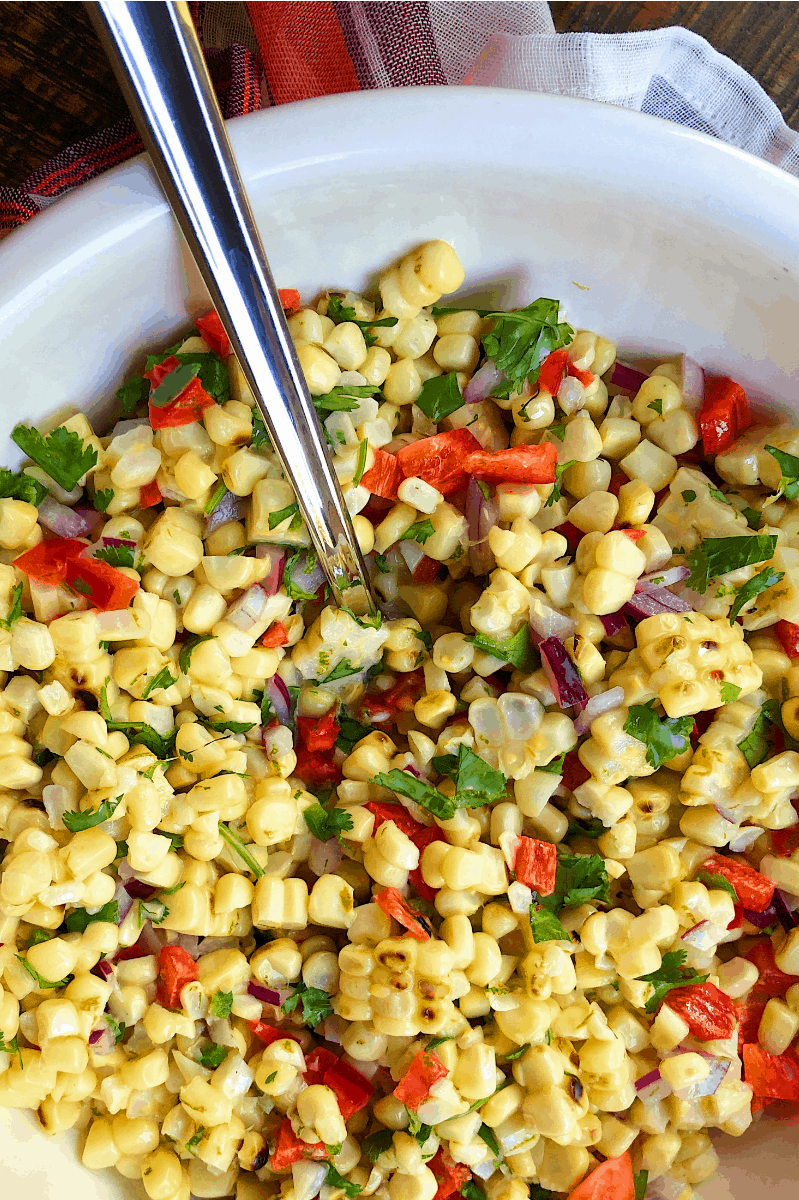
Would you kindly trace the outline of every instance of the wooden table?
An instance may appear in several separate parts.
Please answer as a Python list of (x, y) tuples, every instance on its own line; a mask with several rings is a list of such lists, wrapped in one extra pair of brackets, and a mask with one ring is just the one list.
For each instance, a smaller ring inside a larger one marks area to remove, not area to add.
[[(61, 149), (112, 124), (126, 114), (126, 108), (81, 4), (25, 0), (0, 4), (0, 184), (18, 186), (29, 173)], [(789, 126), (799, 125), (799, 3), (752, 3), (595, 3), (557, 2), (550, 4), (558, 32), (619, 32), (657, 28), (675, 24), (692, 29), (750, 72), (780, 107)]]

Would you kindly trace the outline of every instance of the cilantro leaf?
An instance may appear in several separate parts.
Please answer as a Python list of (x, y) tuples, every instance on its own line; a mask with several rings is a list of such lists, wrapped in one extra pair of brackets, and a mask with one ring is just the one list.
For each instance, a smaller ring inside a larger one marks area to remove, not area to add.
[(171, 673), (169, 665), (165, 665), (148, 683), (142, 694), (142, 700), (146, 700), (152, 692), (169, 687), (177, 681), (175, 677)]
[(563, 773), (566, 754), (564, 752), (545, 765), (536, 767), (537, 770), (547, 773), (562, 775)]
[[(287, 558), (284, 567), (282, 583), (287, 595), (293, 600), (303, 601), (316, 599), (316, 594), (302, 589), (301, 582), (302, 575), (311, 575), (314, 571), (316, 563), (316, 555), (314, 551), (301, 547)], [(303, 570), (299, 572), (299, 565), (304, 561), (305, 565)]]
[(81, 477), (97, 464), (98, 455), (93, 446), (86, 447), (77, 432), (58, 427), (45, 437), (35, 428), (19, 425), (12, 432), (12, 439), (24, 453), (40, 466), (50, 478), (67, 491), (74, 489)]
[(746, 518), (749, 529), (758, 530), (762, 524), (763, 520), (763, 513), (750, 507), (744, 507), (741, 511), (743, 516)]
[(483, 336), (483, 343), (487, 356), (507, 378), (492, 391), (495, 396), (508, 396), (515, 391), (522, 391), (526, 383), (535, 384), (538, 380), (541, 363), (551, 352), (569, 344), (573, 339), (574, 331), (567, 323), (558, 323), (559, 301), (540, 297), (529, 305), (510, 313), (492, 313), (488, 315), (496, 319), (492, 330)]
[(199, 371), (199, 379), (204, 390), (221, 405), (225, 404), (230, 398), (229, 372), (226, 364), (213, 352), (178, 354), (173, 353), (177, 346), (158, 355), (148, 356), (146, 360), (146, 372), (151, 371), (152, 367), (161, 363), (168, 357), (175, 357), (179, 364), (197, 364)]
[(708, 491), (711, 496), (718, 501), (731, 506), (731, 502), (727, 495), (725, 495), (722, 491), (711, 484), (708, 484)]
[(388, 573), (390, 570), (386, 556), (383, 554), (375, 554), (374, 559), (377, 570), (382, 573)]
[(142, 744), (158, 758), (163, 760), (169, 757), (174, 747), (176, 731), (164, 736), (148, 725), (140, 722), (122, 721), (116, 721), (112, 717), (107, 698), (107, 688), (109, 680), (107, 679), (101, 687), (100, 702), (100, 713), (106, 723), (109, 732), (123, 731), (131, 744)]
[(548, 507), (553, 505), (561, 499), (561, 490), (560, 485), (562, 476), (565, 471), (575, 464), (577, 460), (570, 460), (562, 464), (556, 464), (555, 471), (555, 481), (552, 490), (544, 503), (544, 507)]
[(656, 769), (685, 751), (689, 745), (689, 736), (693, 729), (694, 719), (690, 716), (678, 718), (660, 717), (654, 711), (655, 699), (643, 705), (634, 705), (630, 707), (628, 717), (623, 727), (626, 732), (647, 746), (646, 759)]
[(458, 752), (455, 800), (459, 808), (467, 808), (478, 807), (498, 799), (506, 793), (506, 779), (502, 772), (491, 767), (468, 746), (461, 744), (458, 748)]
[(204, 505), (204, 512), (208, 515), (212, 515), (221, 502), (228, 490), (224, 482), (220, 481)]
[(0, 625), (3, 629), (8, 630), (22, 617), (22, 609), (21, 598), (24, 584), (20, 583), (13, 588), (9, 614), (7, 618), (0, 618)]
[(272, 449), (272, 441), (266, 429), (263, 416), (258, 408), (252, 410), (252, 427), (251, 444), (254, 449), (259, 449), (265, 446), (269, 449)]
[(96, 827), (111, 817), (123, 797), (121, 796), (103, 801), (96, 810), (82, 811), (68, 811), (63, 813), (62, 820), (65, 826), (70, 832), (75, 833)]
[(129, 418), (139, 404), (146, 401), (149, 397), (150, 385), (149, 381), (142, 376), (135, 376), (124, 383), (116, 393), (116, 398), (119, 402), (120, 408), (120, 417)]
[(663, 408), (663, 398), (657, 398), (649, 403), (647, 407), (655, 412), (658, 416), (662, 416)]
[(776, 535), (754, 534), (723, 538), (707, 538), (686, 555), (686, 565), (692, 570), (686, 585), (701, 593), (706, 592), (711, 579), (743, 567), (767, 561), (773, 557), (777, 539)]
[(732, 897), (735, 904), (740, 903), (739, 898), (733, 884), (724, 876), (718, 873), (712, 873), (705, 871), (700, 871), (696, 877), (697, 881), (704, 883), (708, 887), (717, 888), (723, 890)]
[(294, 516), (299, 515), (299, 506), (297, 502), (294, 502), (281, 509), (269, 514), (268, 521), (268, 526), (271, 532), (286, 520)]
[(453, 1035), (448, 1035), (432, 1038), (430, 1039), (425, 1047), (425, 1050), (430, 1051), (442, 1044), (450, 1040), (453, 1040)]
[(412, 540), (424, 545), (434, 533), (434, 527), (429, 517), (425, 519), (415, 522), (403, 533), (398, 537), (397, 541)]
[(729, 613), (729, 621), (732, 626), (742, 608), (757, 596), (782, 580), (785, 572), (775, 570), (771, 567), (767, 567), (759, 572), (737, 589), (735, 599)]
[(500, 1150), (498, 1142), (493, 1130), (483, 1122), (477, 1132), (477, 1136), (488, 1146), (495, 1158), (500, 1158)]
[(105, 513), (114, 497), (114, 489), (101, 489), (95, 491), (93, 497), (93, 506), (95, 510)]
[(150, 388), (149, 403), (154, 407), (160, 408), (164, 407), (176, 399), (199, 373), (199, 363), (186, 362), (179, 365), (165, 376), (155, 389)]
[(349, 813), (341, 809), (334, 808), (329, 811), (325, 810), (322, 805), (317, 803), (303, 810), (303, 815), (306, 825), (316, 839), (325, 842), (335, 836), (339, 842), (343, 844), (342, 834), (354, 828), (352, 817)]
[(415, 1110), (411, 1109), (406, 1106), (406, 1110), (409, 1120), (409, 1133), (414, 1136), (420, 1146), (426, 1142), (432, 1131), (432, 1126), (422, 1122)]
[(530, 1043), (525, 1043), (512, 1052), (504, 1055), (503, 1058), (507, 1061), (515, 1061), (521, 1058), (527, 1051), (530, 1047)]
[(319, 682), (321, 685), (341, 679), (358, 672), (358, 668), (354, 667), (348, 659), (344, 658)]
[(533, 646), (529, 624), (525, 623), (516, 634), (507, 639), (500, 641), (482, 634), (476, 634), (466, 639), (478, 650), (511, 664), (517, 669), (523, 671), (528, 671), (532, 670), (536, 660), (536, 652)]
[(777, 701), (767, 701), (762, 707), (750, 732), (738, 743), (738, 747), (743, 753), (751, 770), (767, 759), (774, 745), (775, 734), (774, 726), (778, 725), (778, 710), (779, 706)]
[(52, 934), (40, 928), (36, 928), (31, 934), (27, 940), (26, 945), (26, 949), (50, 940), (52, 940)]
[(260, 705), (262, 725), (267, 725), (276, 715), (273, 706), (265, 689), (253, 690), (253, 702)]
[(325, 1184), (329, 1187), (339, 1188), (343, 1190), (346, 1196), (351, 1198), (360, 1194), (363, 1189), (360, 1185), (347, 1179), (338, 1172), (332, 1164), (328, 1164), (325, 1180)]
[(690, 503), (696, 500), (696, 492), (692, 490), (684, 490), (681, 494), (683, 501), (687, 503)]
[(215, 1069), (223, 1063), (229, 1052), (229, 1048), (212, 1042), (201, 1049), (197, 1060), (202, 1066), (212, 1070)]
[(795, 500), (799, 495), (799, 458), (769, 445), (765, 445), (764, 449), (774, 457), (781, 470), (781, 477), (777, 494), (783, 494), (789, 499)]
[(73, 977), (70, 975), (61, 980), (55, 981), (48, 981), (42, 978), (29, 961), (24, 956), (16, 955), (17, 960), (34, 981), (40, 989), (45, 990), (66, 986), (64, 985)]
[(365, 438), (360, 441), (355, 472), (353, 476), (353, 486), (357, 487), (360, 484), (366, 469), (366, 464), (369, 447), (368, 439)]
[(163, 901), (154, 898), (150, 900), (140, 900), (138, 903), (137, 920), (140, 928), (147, 922), (153, 925), (159, 925), (163, 923), (169, 911)]
[(7, 468), (0, 468), (0, 498), (8, 498), (21, 500), (34, 505), (38, 507), (48, 494), (46, 486), (33, 476), (25, 472), (15, 474)]
[(643, 1169), (634, 1174), (634, 1200), (643, 1200), (647, 1189), (648, 1183), (649, 1172)]
[(178, 662), (181, 672), (187, 674), (190, 666), (191, 658), (196, 648), (202, 643), (211, 639), (214, 635), (208, 634), (194, 636), (184, 643), (179, 652)]
[(666, 952), (662, 958), (661, 966), (655, 971), (641, 977), (642, 981), (651, 983), (653, 991), (645, 1005), (646, 1012), (651, 1013), (655, 1012), (670, 990), (676, 987), (688, 986), (705, 982), (708, 976), (698, 974), (683, 966), (688, 953), (684, 950)]
[(366, 1137), (361, 1144), (362, 1153), (372, 1162), (376, 1162), (377, 1158), (391, 1149), (393, 1144), (393, 1132), (387, 1129), (382, 1129), (371, 1134)]
[(89, 913), (87, 909), (74, 909), (67, 914), (65, 921), (67, 931), (83, 933), (89, 924), (97, 922), (103, 922), (118, 925), (118, 900), (112, 900), (93, 913)]
[(352, 412), (358, 407), (358, 400), (372, 397), (380, 391), (379, 387), (372, 385), (337, 385), (329, 393), (312, 397), (313, 402), (317, 412), (320, 416), (337, 411)]
[(254, 876), (258, 879), (264, 876), (265, 872), (263, 868), (251, 853), (247, 847), (229, 827), (220, 821), (219, 826), (219, 834), (242, 860)]
[(732, 684), (725, 680), (721, 682), (720, 688), (720, 692), (722, 704), (728, 704), (736, 701), (741, 691), (741, 687), (737, 685)]
[(485, 1191), (478, 1185), (474, 1179), (468, 1179), (461, 1185), (460, 1194), (466, 1200), (485, 1200)]
[(108, 1013), (103, 1013), (104, 1019), (109, 1029), (113, 1035), (115, 1044), (119, 1044), (122, 1040), (126, 1029), (126, 1023), (117, 1020)]
[(199, 1126), (191, 1138), (185, 1145), (184, 1149), (189, 1153), (193, 1155), (200, 1142), (201, 1142), (206, 1132), (205, 1127)]
[(581, 818), (573, 818), (570, 822), (566, 835), (566, 841), (574, 837), (582, 837), (595, 840), (608, 831), (608, 829), (601, 820), (594, 818), (583, 819)]
[(209, 730), (216, 732), (228, 732), (238, 734), (243, 734), (254, 728), (256, 722), (244, 721), (237, 721), (221, 718), (217, 720), (208, 720), (204, 722)]
[(340, 727), (335, 746), (346, 754), (350, 753), (354, 745), (372, 732), (372, 727), (361, 723), (343, 712), (337, 718)]
[(576, 907), (589, 902), (609, 903), (609, 877), (602, 857), (598, 855), (578, 855), (560, 854), (557, 865), (555, 889), (551, 895), (541, 897), (541, 903), (553, 911), (562, 907)]
[(135, 564), (134, 551), (133, 547), (125, 545), (117, 546), (100, 546), (94, 553), (94, 557), (106, 562), (115, 567), (125, 567), (134, 568)]
[(370, 328), (391, 327), (397, 324), (397, 317), (385, 317), (380, 319), (364, 320), (359, 320), (356, 315), (355, 308), (342, 304), (342, 296), (332, 295), (328, 299), (327, 316), (336, 324), (347, 322), (356, 324), (362, 331), (367, 348), (371, 347), (377, 340), (374, 335), (369, 332)]
[(376, 775), (373, 782), (389, 789), (398, 794), (413, 800), (433, 815), (443, 820), (451, 820), (457, 810), (455, 799), (446, 797), (436, 788), (415, 776), (410, 772), (395, 768), (387, 773), (380, 773)]
[(546, 432), (555, 437), (562, 442), (565, 438), (566, 422), (549, 426)]
[(534, 940), (536, 944), (549, 941), (572, 940), (554, 913), (543, 907), (538, 907), (534, 904), (530, 907), (529, 918)]
[(212, 997), (209, 1006), (209, 1015), (216, 1018), (226, 1018), (230, 1016), (232, 1007), (233, 997), (232, 992), (216, 991)]
[(315, 1028), (319, 1023), (333, 1012), (330, 995), (318, 988), (309, 988), (301, 981), (294, 985), (294, 992), (282, 1005), (281, 1010), (285, 1015), (296, 1009), (301, 1002), (303, 1020), (309, 1028)]
[(423, 383), (421, 391), (415, 402), (417, 407), (429, 418), (437, 423), (465, 405), (455, 371), (450, 373), (430, 378)]

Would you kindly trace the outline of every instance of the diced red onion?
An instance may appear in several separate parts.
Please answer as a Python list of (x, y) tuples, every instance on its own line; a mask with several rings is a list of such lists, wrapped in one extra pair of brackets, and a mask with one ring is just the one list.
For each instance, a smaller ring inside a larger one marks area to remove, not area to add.
[(770, 907), (774, 907), (777, 918), (784, 929), (788, 932), (795, 928), (799, 927), (799, 912), (794, 908), (790, 907), (790, 903), (795, 903), (795, 899), (786, 895), (779, 889), (775, 889)]
[(196, 935), (179, 934), (175, 940), (174, 944), (178, 945), (194, 958), (196, 959), (198, 955), (199, 939)]
[(114, 974), (112, 963), (107, 960), (101, 958), (92, 969), (92, 973), (94, 973), (106, 980), (113, 978)]
[(680, 388), (684, 404), (689, 411), (696, 412), (700, 409), (704, 398), (704, 392), (705, 386), (703, 369), (697, 362), (684, 354), (677, 356), (681, 374), (681, 379), (678, 384)]
[(224, 949), (237, 949), (241, 940), (233, 936), (215, 937), (208, 936), (200, 940), (197, 946), (196, 953), (197, 958), (209, 953)]
[(414, 766), (410, 764), (406, 764), (402, 769), (408, 772), (418, 779), (422, 778), (421, 772)]
[(628, 627), (628, 623), (623, 611), (619, 610), (613, 613), (601, 616), (600, 619), (602, 623), (607, 637), (612, 637)]
[(661, 1077), (660, 1069), (656, 1068), (639, 1078), (635, 1083), (635, 1088), (639, 1098), (645, 1102), (665, 1099), (672, 1091), (671, 1086)]
[[(317, 1028), (323, 1038), (327, 1041), (337, 1045), (341, 1045), (345, 1026), (344, 1023), (340, 1017), (333, 1015), (326, 1018)], [(360, 1066), (353, 1062), (349, 1064), (356, 1068), (355, 1069), (360, 1071)], [(361, 1071), (368, 1079), (370, 1077), (367, 1072)], [(375, 1062), (375, 1067), (377, 1070), (377, 1063)], [(348, 1057), (343, 1061), (347, 1061)]]
[(135, 878), (128, 880), (123, 890), (131, 897), (140, 900), (148, 900), (152, 898), (158, 889), (155, 885), (149, 884)]
[(278, 719), (282, 725), (286, 725), (290, 722), (291, 710), (291, 701), (286, 685), (280, 676), (275, 675), (266, 682), (266, 692)]
[(107, 1025), (100, 1029), (91, 1030), (88, 1041), (95, 1053), (99, 1055), (107, 1055), (113, 1052), (115, 1047), (115, 1039)]
[(308, 570), (310, 551), (300, 556), (292, 570), (290, 580), (297, 589), (313, 596), (325, 580), (324, 571), (314, 553), (313, 560), (310, 570)]
[(425, 556), (425, 553), (422, 545), (415, 541), (409, 540), (405, 540), (400, 543), (400, 552), (409, 570), (413, 572)]
[[(133, 905), (133, 896), (132, 885), (139, 881), (131, 880), (125, 885), (119, 885), (116, 890), (115, 897), (118, 907), (118, 924), (121, 924), (130, 911)], [(153, 888), (149, 895), (153, 895), (156, 889)], [(150, 896), (141, 896), (140, 899), (146, 899)], [(140, 885), (147, 888), (150, 885)]]
[(162, 943), (152, 925), (148, 921), (144, 923), (137, 945), (143, 950), (143, 956), (155, 955), (158, 956), (162, 947)]
[(636, 584), (636, 592), (650, 591), (653, 587), (669, 587), (688, 578), (691, 570), (685, 565), (679, 565), (663, 571), (654, 571), (641, 577)]
[[(744, 908), (742, 911), (744, 919), (758, 929), (764, 929), (780, 920), (780, 916), (777, 907), (773, 900), (763, 912), (757, 912)], [(787, 926), (790, 928), (794, 928), (794, 924)]]
[(646, 373), (616, 360), (612, 372), (610, 382), (624, 391), (637, 392), (643, 384), (649, 377)]
[(552, 638), (556, 638), (562, 640), (572, 635), (576, 629), (576, 622), (555, 609), (550, 608), (542, 602), (537, 601), (531, 607), (530, 624), (534, 639), (537, 643)]
[(757, 826), (743, 826), (730, 838), (728, 845), (731, 850), (738, 853), (746, 852), (763, 834), (764, 830)]
[(39, 520), (42, 525), (58, 536), (68, 538), (77, 538), (86, 536), (91, 530), (91, 524), (88, 519), (75, 510), (59, 503), (50, 496), (46, 496), (39, 506)]
[(467, 384), (463, 392), (464, 403), (471, 404), (480, 402), (487, 398), (498, 384), (504, 381), (506, 377), (504, 372), (498, 368), (492, 360), (487, 360), (475, 373)]
[(121, 547), (125, 546), (133, 548), (137, 545), (134, 540), (102, 536), (101, 540), (103, 547)]
[(247, 986), (247, 992), (263, 1003), (268, 1003), (277, 1006), (281, 1004), (280, 996), (279, 992), (275, 990), (254, 982), (250, 981)]
[(499, 521), (499, 506), (496, 500), (485, 496), (477, 480), (471, 476), (467, 489), (464, 511), (467, 521), (467, 526), (470, 545), (470, 564), (474, 574), (481, 576), (489, 573), (496, 565), (494, 556), (487, 542), (489, 532)]
[(259, 584), (255, 582), (242, 595), (229, 606), (225, 618), (229, 623), (242, 632), (248, 632), (262, 620), (267, 612), (269, 597), (266, 590)]
[(269, 573), (259, 582), (269, 596), (275, 595), (281, 586), (286, 557), (284, 551), (273, 546), (265, 545), (258, 545), (255, 551), (255, 558), (260, 559), (269, 558), (271, 563)]
[(678, 1200), (686, 1190), (686, 1183), (669, 1176), (663, 1176), (649, 1182), (645, 1195), (645, 1200)]
[(343, 860), (343, 848), (335, 838), (322, 843), (314, 838), (308, 860), (308, 865), (312, 873), (318, 877), (333, 873)]
[(248, 502), (248, 498), (235, 495), (227, 490), (213, 511), (206, 517), (205, 534), (210, 533), (227, 523), (240, 520), (246, 515)]
[(563, 708), (574, 706), (582, 708), (587, 704), (589, 698), (578, 671), (568, 654), (562, 641), (556, 637), (549, 637), (540, 642), (539, 647), (543, 666), (559, 705)]
[(582, 712), (574, 722), (575, 732), (580, 736), (588, 731), (594, 719), (605, 713), (620, 707), (624, 704), (624, 688), (616, 687), (594, 696), (589, 699)]
[(703, 1055), (708, 1063), (709, 1069), (707, 1076), (683, 1088), (677, 1089), (675, 1093), (680, 1099), (691, 1101), (715, 1094), (726, 1076), (730, 1066), (730, 1062), (713, 1056), (709, 1057)]
[(718, 802), (714, 802), (714, 807), (718, 814), (726, 821), (735, 825), (738, 823), (735, 815), (731, 809), (724, 805)]
[(648, 617), (666, 612), (686, 612), (691, 611), (691, 605), (681, 597), (677, 596), (664, 587), (652, 587), (646, 591), (636, 593), (630, 601), (624, 605), (622, 610), (638, 620), (642, 620)]

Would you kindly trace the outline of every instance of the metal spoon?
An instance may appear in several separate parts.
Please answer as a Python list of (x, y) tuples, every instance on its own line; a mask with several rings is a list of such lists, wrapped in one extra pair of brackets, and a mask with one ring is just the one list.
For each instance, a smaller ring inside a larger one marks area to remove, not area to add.
[(194, 258), (260, 410), (287, 479), (291, 483), (334, 598), (356, 612), (376, 612), (360, 550), (298, 360), (189, 13), (184, 2), (101, 0), (86, 7), (117, 77), (161, 185)]

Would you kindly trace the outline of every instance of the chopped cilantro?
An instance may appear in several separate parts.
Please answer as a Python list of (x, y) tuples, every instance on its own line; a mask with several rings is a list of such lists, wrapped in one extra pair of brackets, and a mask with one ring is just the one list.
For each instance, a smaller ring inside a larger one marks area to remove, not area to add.
[(540, 297), (529, 305), (510, 313), (490, 313), (491, 317), (496, 318), (493, 328), (482, 339), (487, 356), (506, 377), (493, 391), (492, 395), (508, 397), (515, 391), (522, 391), (526, 383), (535, 384), (538, 380), (541, 363), (551, 352), (569, 344), (575, 332), (567, 323), (558, 323), (559, 301)]
[(228, 732), (236, 734), (243, 734), (254, 728), (256, 722), (248, 721), (237, 721), (222, 718), (214, 720), (207, 720), (205, 723), (208, 729), (215, 732)]
[(361, 723), (341, 711), (338, 717), (339, 731), (336, 741), (336, 747), (346, 754), (350, 753), (354, 745), (372, 732), (372, 727)]
[(424, 545), (434, 533), (434, 528), (430, 518), (426, 518), (419, 521), (414, 522), (406, 531), (399, 536), (398, 541), (412, 540)]
[(465, 405), (455, 371), (446, 374), (430, 378), (423, 383), (421, 392), (415, 401), (416, 405), (428, 418), (437, 423)]
[(460, 1195), (466, 1200), (485, 1200), (485, 1192), (477, 1183), (473, 1178), (465, 1181), (460, 1188)]
[(776, 535), (754, 534), (723, 538), (707, 538), (686, 555), (686, 563), (692, 572), (687, 582), (688, 586), (701, 593), (705, 593), (711, 579), (744, 567), (772, 559), (777, 540)]
[(325, 1183), (328, 1187), (339, 1188), (343, 1190), (346, 1196), (351, 1198), (360, 1194), (363, 1189), (360, 1185), (347, 1179), (338, 1172), (332, 1164), (328, 1164), (327, 1173), (325, 1179)]
[(285, 1014), (292, 1013), (301, 1003), (303, 1020), (309, 1028), (315, 1028), (319, 1023), (333, 1012), (330, 995), (318, 988), (309, 988), (301, 981), (294, 985), (294, 993), (288, 997), (281, 1007), (281, 1011)]
[(643, 1200), (647, 1189), (649, 1172), (643, 1169), (634, 1174), (634, 1200)]
[(264, 870), (242, 841), (224, 823), (219, 822), (219, 834), (242, 860), (250, 871), (258, 879), (264, 876)]
[(329, 393), (312, 397), (313, 402), (317, 412), (322, 416), (332, 412), (339, 411), (351, 412), (358, 408), (358, 400), (373, 397), (380, 389), (374, 385), (337, 385)]
[(581, 837), (596, 840), (609, 830), (600, 819), (594, 818), (583, 819), (581, 818), (574, 818), (570, 821), (566, 836), (566, 841), (576, 837)]
[(799, 497), (799, 458), (769, 445), (765, 445), (764, 449), (774, 457), (781, 471), (781, 476), (777, 495), (782, 494), (793, 501)]
[(178, 662), (180, 669), (184, 674), (188, 673), (192, 655), (198, 646), (202, 643), (211, 639), (213, 635), (209, 633), (208, 634), (198, 635), (184, 642), (179, 652)]
[(222, 1064), (226, 1058), (229, 1052), (229, 1048), (212, 1042), (200, 1049), (198, 1060), (200, 1065), (208, 1069), (214, 1070)]
[(516, 1061), (522, 1057), (530, 1047), (530, 1043), (525, 1043), (516, 1050), (503, 1056), (506, 1061)]
[(500, 660), (511, 664), (517, 669), (523, 671), (530, 671), (534, 667), (537, 653), (532, 643), (530, 627), (528, 623), (524, 623), (516, 634), (505, 640), (497, 640), (482, 634), (477, 634), (467, 638), (476, 649)]
[(103, 922), (118, 925), (118, 900), (112, 900), (93, 913), (89, 913), (87, 909), (74, 909), (67, 914), (65, 921), (67, 932), (74, 932), (83, 933), (89, 924), (97, 922)]
[(554, 504), (561, 499), (561, 487), (560, 489), (561, 478), (564, 472), (577, 462), (575, 460), (570, 460), (562, 464), (556, 464), (555, 471), (555, 481), (552, 490), (544, 503), (544, 507), (548, 507)]
[(202, 353), (174, 354), (175, 347), (172, 352), (168, 351), (159, 355), (148, 356), (146, 360), (146, 371), (150, 371), (152, 367), (161, 363), (168, 357), (176, 357), (179, 364), (197, 364), (199, 371), (199, 378), (203, 389), (221, 405), (226, 404), (230, 397), (229, 372), (226, 364), (213, 352)]
[(555, 424), (549, 427), (546, 432), (555, 437), (560, 441), (564, 440), (566, 428), (566, 423)]
[(135, 568), (134, 548), (126, 545), (112, 546), (103, 546), (94, 551), (94, 557), (106, 562), (110, 565), (116, 567), (124, 567)]
[(224, 482), (220, 481), (212, 493), (204, 506), (204, 511), (208, 516), (214, 512), (221, 502), (228, 490)]
[(61, 980), (55, 981), (48, 981), (42, 978), (32, 965), (26, 960), (28, 959), (16, 954), (17, 960), (34, 981), (41, 990), (48, 990), (64, 986), (73, 977), (70, 975)]
[(684, 950), (670, 951), (663, 954), (661, 965), (657, 970), (639, 978), (651, 984), (654, 991), (645, 1004), (645, 1010), (649, 1013), (655, 1012), (670, 990), (676, 987), (688, 986), (704, 982), (709, 976), (696, 974), (693, 970), (682, 967), (688, 953)]
[(736, 905), (740, 902), (736, 891), (732, 883), (724, 876), (718, 873), (712, 873), (705, 871), (700, 871), (696, 877), (697, 881), (704, 883), (705, 886), (720, 889), (724, 891), (731, 896)]
[(692, 502), (696, 500), (696, 492), (692, 490), (684, 490), (681, 494), (682, 498), (684, 502), (688, 503)]
[(344, 658), (322, 679), (318, 682), (322, 685), (347, 677), (353, 674), (357, 673), (358, 668), (354, 667), (348, 659)]
[[(316, 555), (313, 550), (300, 548), (288, 557), (285, 563), (283, 573), (283, 586), (290, 599), (299, 601), (312, 600), (316, 599), (316, 593), (305, 591), (301, 585), (301, 575), (311, 575), (314, 571), (316, 564)], [(299, 571), (300, 563), (305, 562), (303, 570)]]
[(360, 441), (355, 472), (353, 478), (353, 486), (359, 486), (366, 469), (366, 464), (369, 447), (368, 440), (365, 438)]
[(8, 630), (22, 617), (22, 605), (21, 600), (23, 588), (23, 584), (21, 582), (13, 588), (10, 608), (8, 617), (0, 619), (0, 625), (3, 629)]
[(299, 507), (296, 501), (281, 509), (269, 514), (268, 521), (268, 526), (271, 531), (275, 529), (285, 521), (292, 517), (299, 515)]
[(108, 1013), (103, 1013), (104, 1019), (109, 1029), (114, 1037), (115, 1044), (119, 1044), (123, 1038), (126, 1028), (125, 1023), (117, 1020)]
[(656, 398), (647, 405), (647, 407), (655, 412), (658, 416), (662, 416), (663, 408), (663, 398)]
[(161, 383), (150, 389), (149, 402), (153, 407), (162, 408), (169, 404), (176, 399), (199, 373), (199, 362), (186, 362), (179, 365), (163, 377)]
[(121, 796), (103, 801), (96, 810), (82, 811), (67, 811), (63, 813), (62, 818), (63, 823), (70, 832), (75, 833), (96, 827), (111, 817), (123, 797)]
[(152, 899), (138, 901), (137, 919), (140, 929), (147, 921), (152, 925), (158, 925), (162, 924), (168, 914), (168, 910), (165, 904), (160, 899)]
[(393, 1143), (393, 1132), (387, 1129), (382, 1129), (371, 1134), (366, 1137), (361, 1144), (362, 1153), (372, 1162), (376, 1162), (377, 1158), (381, 1155), (391, 1150)]
[(500, 1148), (494, 1131), (487, 1125), (483, 1122), (477, 1132), (478, 1137), (488, 1146), (495, 1158), (500, 1158)]
[(371, 328), (392, 327), (397, 324), (397, 318), (389, 316), (379, 319), (365, 320), (358, 320), (354, 307), (343, 305), (341, 296), (331, 295), (328, 302), (327, 315), (335, 324), (347, 322), (356, 324), (362, 331), (367, 348), (371, 347), (377, 340), (374, 335), (369, 332)]
[(15, 474), (7, 468), (0, 468), (0, 498), (8, 498), (20, 500), (35, 505), (37, 508), (48, 494), (48, 488), (33, 476), (23, 471)]
[(720, 684), (720, 692), (722, 704), (728, 704), (736, 701), (741, 691), (741, 687), (737, 685), (732, 684), (725, 680)]
[(216, 991), (212, 997), (209, 1006), (209, 1016), (216, 1018), (226, 1018), (230, 1016), (233, 1002), (233, 996), (232, 992)]
[(763, 514), (759, 511), (750, 507), (744, 507), (741, 511), (743, 516), (746, 518), (749, 528), (755, 531), (759, 529), (763, 521)]
[(678, 718), (660, 717), (654, 711), (655, 699), (643, 705), (634, 705), (630, 707), (628, 717), (623, 727), (626, 732), (647, 746), (646, 757), (647, 762), (657, 769), (666, 762), (683, 753), (689, 746), (689, 737), (693, 729), (694, 721), (692, 716)]
[(321, 804), (316, 803), (303, 810), (303, 815), (306, 825), (316, 839), (325, 842), (334, 837), (343, 845), (343, 839), (342, 834), (354, 828), (352, 817), (346, 810), (334, 808), (327, 812)]
[(136, 376), (126, 381), (115, 394), (120, 406), (120, 417), (129, 418), (139, 404), (146, 401), (149, 396), (150, 384), (148, 380), (141, 376)]
[(37, 430), (20, 424), (12, 432), (12, 440), (60, 486), (66, 491), (74, 490), (79, 480), (98, 462), (98, 452), (91, 446), (86, 447), (77, 432), (58, 427), (45, 437)]
[(165, 665), (147, 684), (142, 694), (142, 700), (146, 700), (150, 696), (152, 692), (168, 688), (178, 680), (171, 673), (169, 665)]
[(378, 571), (382, 573), (388, 573), (390, 570), (386, 556), (378, 553), (374, 557), (375, 565)]
[(251, 444), (254, 449), (261, 449), (264, 445), (268, 449), (272, 449), (272, 444), (271, 439), (266, 429), (263, 416), (259, 409), (255, 408), (253, 412)]
[(101, 489), (95, 491), (93, 497), (93, 506), (95, 510), (105, 513), (114, 497), (114, 489)]
[(206, 1133), (205, 1127), (199, 1126), (191, 1138), (185, 1145), (185, 1149), (189, 1154), (194, 1155), (196, 1149)]
[(729, 617), (730, 624), (734, 624), (737, 617), (745, 605), (783, 579), (784, 572), (775, 570), (770, 567), (766, 567), (746, 582), (736, 590), (736, 598), (730, 610)]

